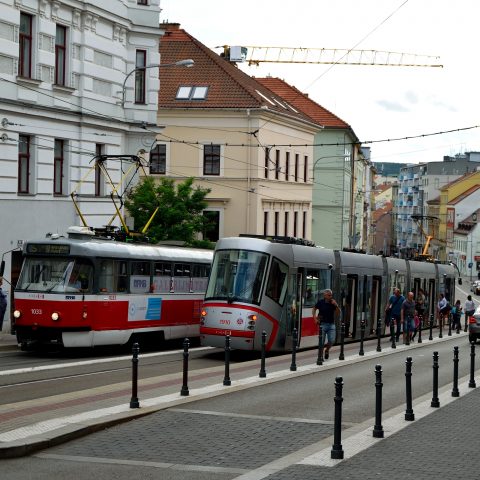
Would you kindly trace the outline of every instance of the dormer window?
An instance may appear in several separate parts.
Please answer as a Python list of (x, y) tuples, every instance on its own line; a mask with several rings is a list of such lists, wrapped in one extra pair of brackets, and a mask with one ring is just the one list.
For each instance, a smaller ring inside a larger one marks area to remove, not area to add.
[(176, 97), (177, 100), (202, 100), (206, 99), (208, 91), (209, 86), (179, 86)]

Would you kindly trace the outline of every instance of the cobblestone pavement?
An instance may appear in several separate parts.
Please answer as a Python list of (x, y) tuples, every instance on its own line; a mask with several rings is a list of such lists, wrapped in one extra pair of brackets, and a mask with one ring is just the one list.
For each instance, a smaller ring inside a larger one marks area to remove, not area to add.
[[(333, 466), (306, 465), (299, 463), (320, 448), (332, 449), (332, 424), (296, 421), (224, 414), (220, 415), (172, 409), (158, 412), (143, 418), (128, 422), (47, 450), (27, 459), (16, 461), (38, 462), (40, 470), (49, 462), (54, 462), (55, 467), (74, 462), (76, 480), (90, 477), (125, 479), (134, 471), (143, 478), (171, 479), (258, 480), (306, 480), (322, 478), (333, 480), (390, 478), (389, 480), (412, 478), (424, 480), (443, 478), (460, 478), (464, 480), (478, 480), (480, 476), (477, 454), (480, 437), (480, 422), (469, 413), (477, 411), (480, 400), (480, 390), (474, 388), (466, 394), (385, 439), (376, 440), (374, 445)], [(10, 480), (7, 467), (6, 474), (5, 480)]]

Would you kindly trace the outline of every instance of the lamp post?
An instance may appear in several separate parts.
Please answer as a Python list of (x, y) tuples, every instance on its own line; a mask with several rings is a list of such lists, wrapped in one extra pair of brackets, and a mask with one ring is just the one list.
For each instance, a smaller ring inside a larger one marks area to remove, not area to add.
[(124, 108), (125, 101), (126, 83), (129, 77), (134, 73), (139, 71), (143, 71), (150, 68), (156, 68), (175, 67), (179, 66), (184, 67), (190, 67), (194, 66), (194, 60), (190, 59), (184, 59), (174, 63), (166, 64), (151, 64), (141, 67), (135, 68), (128, 73), (125, 78), (123, 82), (122, 89), (122, 100), (121, 104)]

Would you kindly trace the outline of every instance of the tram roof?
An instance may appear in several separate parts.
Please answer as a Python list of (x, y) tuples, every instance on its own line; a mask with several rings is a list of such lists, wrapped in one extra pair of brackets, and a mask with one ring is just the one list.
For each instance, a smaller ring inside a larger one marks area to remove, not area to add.
[[(45, 238), (38, 240), (31, 240), (24, 242), (23, 249), (24, 254), (32, 254), (32, 247), (35, 245), (49, 245), (54, 246), (69, 245), (69, 255), (73, 256), (77, 255), (88, 256), (151, 260), (182, 261), (196, 261), (204, 263), (208, 263), (212, 261), (213, 255), (213, 251), (183, 247), (144, 245), (104, 240), (95, 237), (89, 238), (68, 238), (61, 236), (53, 238)], [(34, 253), (61, 257), (62, 253), (50, 254), (46, 250), (42, 252), (40, 247), (36, 249), (39, 251)]]

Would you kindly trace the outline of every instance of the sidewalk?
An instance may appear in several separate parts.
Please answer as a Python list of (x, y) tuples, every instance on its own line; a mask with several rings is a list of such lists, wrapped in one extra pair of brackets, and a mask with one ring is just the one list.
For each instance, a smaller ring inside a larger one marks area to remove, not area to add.
[[(156, 412), (161, 416), (171, 416), (171, 411), (162, 411), (171, 407), (181, 408), (181, 406), (193, 401), (209, 398), (291, 378), (297, 378), (317, 372), (321, 369), (326, 370), (400, 352), (419, 348), (424, 344), (415, 344), (408, 347), (400, 345), (393, 351), (388, 345), (388, 339), (382, 339), (382, 352), (376, 352), (376, 341), (370, 341), (365, 344), (365, 356), (358, 356), (358, 344), (350, 344), (345, 347), (345, 361), (332, 358), (321, 366), (315, 365), (316, 351), (302, 351), (297, 353), (297, 371), (293, 372), (289, 371), (291, 356), (273, 357), (267, 359), (267, 378), (258, 378), (260, 362), (256, 360), (230, 366), (231, 386), (223, 386), (224, 366), (194, 371), (189, 376), (189, 396), (181, 396), (182, 373), (140, 380), (138, 395), (141, 408), (130, 409), (131, 383), (127, 382), (63, 395), (55, 395), (37, 400), (0, 406), (0, 459), (27, 455), (44, 448), (50, 447), (126, 421)], [(447, 341), (452, 338), (446, 336), (442, 339), (436, 338), (433, 342)], [(331, 425), (325, 432), (326, 437), (331, 437)], [(151, 415), (146, 418), (151, 422), (156, 418)], [(459, 337), (468, 335), (462, 332)]]
[(8, 334), (4, 332), (0, 332), (0, 350), (11, 349), (18, 349), (18, 345), (17, 343), (16, 336), (14, 335)]

